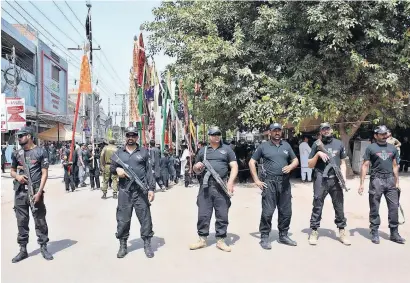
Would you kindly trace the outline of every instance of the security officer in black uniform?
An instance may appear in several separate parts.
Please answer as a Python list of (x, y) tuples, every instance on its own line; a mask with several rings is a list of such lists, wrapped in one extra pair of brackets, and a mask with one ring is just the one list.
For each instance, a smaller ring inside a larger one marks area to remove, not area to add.
[[(289, 238), (288, 233), (291, 220), (292, 212), (290, 172), (298, 166), (299, 162), (291, 146), (287, 142), (282, 140), (282, 125), (278, 123), (270, 124), (270, 141), (263, 143), (257, 148), (249, 162), (249, 166), (254, 182), (262, 191), (262, 212), (259, 229), (261, 234), (261, 239), (260, 244), (263, 249), (271, 249), (271, 244), (268, 239), (272, 224), (272, 219), (276, 205), (278, 208), (278, 222), (279, 238), (278, 242), (284, 244), (296, 247), (297, 243)], [(264, 168), (266, 172), (263, 181), (259, 179), (256, 169), (256, 163), (263, 157)]]
[(158, 184), (161, 189), (161, 190), (165, 190), (164, 183), (162, 182), (161, 175), (160, 165), (161, 153), (159, 149), (155, 147), (155, 140), (150, 140), (150, 146), (149, 151), (152, 167), (153, 172), (155, 180)]
[[(18, 236), (17, 241), (20, 246), (20, 252), (11, 260), (14, 264), (28, 257), (27, 249), (26, 248), (29, 238), (29, 207), (30, 209), (28, 189), (26, 187), (28, 180), (27, 174), (30, 174), (34, 192), (34, 206), (36, 209), (32, 213), (34, 219), (36, 232), (38, 239), (37, 241), (40, 245), (40, 250), (43, 257), (47, 260), (52, 260), (53, 256), (47, 251), (47, 243), (49, 242), (48, 233), (48, 228), (46, 220), (46, 208), (44, 202), (44, 196), (43, 192), (48, 176), (48, 166), (49, 168), (48, 154), (45, 148), (36, 146), (33, 142), (33, 130), (29, 127), (23, 127), (17, 133), (18, 140), (22, 149), (14, 152), (12, 156), (11, 175), (14, 179), (14, 188), (15, 192), (14, 207), (17, 220), (18, 232)], [(23, 161), (27, 164), (30, 172), (25, 172), (21, 168), (17, 174), (17, 166), (23, 166)]]
[(208, 131), (210, 145), (201, 148), (196, 158), (196, 163), (193, 167), (195, 174), (201, 174), (200, 187), (197, 199), (198, 213), (198, 217), (197, 228), (199, 237), (199, 241), (189, 246), (192, 251), (207, 246), (206, 239), (209, 234), (209, 228), (213, 210), (215, 209), (216, 222), (215, 226), (217, 242), (216, 246), (223, 251), (230, 252), (231, 248), (224, 241), (227, 235), (227, 228), (229, 223), (228, 218), (228, 214), (231, 203), (230, 199), (221, 191), (222, 189), (212, 176), (208, 179), (208, 188), (203, 188), (203, 179), (207, 171), (203, 163), (206, 149), (206, 158), (216, 172), (220, 176), (222, 180), (226, 180), (228, 176), (229, 166), (231, 170), (227, 184), (227, 187), (230, 194), (233, 194), (234, 188), (234, 181), (238, 172), (238, 165), (236, 161), (236, 157), (232, 149), (227, 145), (221, 144), (221, 130), (217, 127), (211, 127)]
[[(150, 208), (150, 203), (154, 200), (155, 182), (152, 172), (152, 167), (150, 160), (149, 151), (137, 144), (138, 136), (138, 129), (134, 127), (129, 127), (126, 132), (126, 145), (118, 150), (111, 158), (110, 170), (112, 174), (119, 176), (119, 187), (118, 204), (116, 217), (117, 221), (117, 231), (116, 236), (120, 241), (120, 248), (117, 255), (118, 258), (123, 258), (127, 253), (127, 241), (129, 234), (132, 212), (134, 208), (141, 226), (140, 230), (141, 236), (144, 242), (144, 250), (147, 257), (151, 259), (154, 255), (151, 245), (151, 239), (154, 234), (152, 227), (152, 222)], [(128, 179), (124, 169), (116, 162), (117, 157), (115, 155), (126, 164), (135, 172), (141, 181), (148, 185), (148, 192), (144, 188), (140, 188), (135, 182), (128, 188), (130, 180)]]
[[(345, 230), (346, 224), (346, 219), (344, 213), (344, 196), (343, 191), (337, 180), (334, 170), (330, 168), (327, 179), (323, 177), (323, 172), (327, 165), (329, 158), (328, 154), (332, 156), (335, 162), (340, 168), (344, 179), (346, 180), (346, 165), (345, 158), (347, 157), (345, 147), (341, 141), (333, 137), (333, 130), (328, 122), (320, 124), (320, 134), (322, 138), (314, 143), (308, 160), (308, 164), (309, 168), (314, 168), (315, 175), (314, 173), (313, 183), (314, 193), (313, 206), (310, 223), (310, 227), (312, 231), (309, 238), (309, 243), (316, 246), (318, 238), (318, 232), (317, 230), (320, 226), (324, 201), (327, 195), (330, 194), (335, 212), (335, 223), (339, 231), (339, 240), (345, 245), (351, 245), (347, 234)], [(327, 154), (318, 150), (318, 142), (323, 142), (324, 148), (329, 152)]]
[(367, 147), (364, 155), (364, 159), (361, 170), (361, 180), (358, 192), (362, 196), (364, 187), (364, 182), (369, 164), (371, 165), (370, 181), (369, 186), (369, 199), (370, 211), (369, 215), (371, 234), (371, 241), (376, 244), (380, 243), (378, 231), (380, 223), (379, 208), (382, 195), (384, 194), (388, 208), (388, 216), (390, 232), (390, 240), (397, 243), (404, 244), (405, 240), (400, 235), (398, 231), (399, 217), (398, 218), (399, 198), (399, 167), (397, 163), (398, 153), (396, 147), (386, 142), (388, 135), (388, 130), (386, 126), (382, 125), (377, 127), (374, 131), (374, 137), (377, 141)]

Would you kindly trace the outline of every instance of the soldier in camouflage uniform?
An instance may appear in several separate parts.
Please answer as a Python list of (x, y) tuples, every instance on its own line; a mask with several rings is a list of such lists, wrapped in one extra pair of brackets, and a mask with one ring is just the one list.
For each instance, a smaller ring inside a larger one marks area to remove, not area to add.
[(110, 140), (108, 145), (104, 147), (101, 153), (100, 161), (101, 163), (101, 168), (103, 171), (103, 189), (102, 187), (103, 194), (102, 199), (106, 199), (106, 196), (108, 188), (108, 184), (110, 177), (112, 181), (113, 194), (113, 198), (116, 199), (118, 198), (117, 191), (118, 193), (118, 176), (116, 175), (112, 175), (110, 171), (111, 156), (117, 151), (117, 147), (115, 145), (115, 140)]

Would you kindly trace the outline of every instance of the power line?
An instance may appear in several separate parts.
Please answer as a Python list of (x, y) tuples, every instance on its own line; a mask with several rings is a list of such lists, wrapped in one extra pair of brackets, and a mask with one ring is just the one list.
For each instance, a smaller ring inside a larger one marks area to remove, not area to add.
[[(37, 21), (22, 7), (16, 2), (20, 7), (22, 9), (32, 18), (35, 20), (38, 25), (39, 25), (49, 34), (57, 41), (59, 41), (49, 33), (41, 24)], [(75, 58), (78, 64), (79, 62), (80, 64), (80, 60), (75, 57)], [(80, 70), (78, 66), (71, 64), (72, 65), (79, 70)], [(44, 16), (48, 19), (48, 17), (43, 13), (39, 10), (42, 14)], [(66, 35), (65, 33), (60, 30), (62, 29), (60, 29), (56, 26), (62, 33)], [(30, 3), (38, 9), (31, 1)], [(20, 13), (19, 14), (24, 18)], [(72, 40), (74, 43), (76, 42)], [(70, 58), (72, 59), (71, 55)], [(25, 19), (26, 21), (28, 20), (26, 19)], [(66, 53), (65, 53), (66, 55), (68, 54)], [(18, 12), (17, 9), (16, 11)], [(51, 22), (50, 19), (49, 21)], [(63, 44), (62, 46), (64, 47)], [(69, 52), (71, 52), (70, 50)], [(10, 3), (9, 4), (10, 6)]]
[[(113, 71), (113, 72), (117, 77), (122, 84), (124, 84), (126, 90), (128, 88), (127, 83), (126, 85), (119, 76), (117, 72), (115, 71), (107, 57), (104, 52), (102, 48), (101, 51), (101, 52), (104, 57)], [(85, 29), (85, 25), (82, 23), (73, 10), (67, 2), (66, 0), (65, 2), (66, 4), (77, 20), (84, 29)], [(97, 45), (100, 45), (94, 37), (93, 40)], [(108, 73), (108, 70), (107, 70), (102, 62), (101, 57), (100, 59), (101, 63)], [(114, 80), (113, 82), (115, 82)]]
[(67, 2), (68, 1), (64, 1), (65, 3), (73, 14), (83, 28), (85, 29), (85, 26), (84, 25), (77, 16), (70, 6)]
[[(67, 56), (67, 58), (69, 58), (73, 60), (73, 57), (70, 56), (70, 54), (66, 53), (64, 49), (62, 49), (59, 47), (51, 40), (46, 36), (39, 30), (38, 30), (40, 34), (44, 36), (45, 38), (51, 42)], [(31, 18), (33, 18), (36, 23), (46, 32), (59, 44), (65, 48), (56, 38), (52, 35), (40, 24), (29, 14), (26, 12)], [(27, 18), (22, 15), (19, 11), (6, 0), (6, 1), (9, 5), (11, 7), (29, 24), (34, 26)], [(8, 14), (21, 25), (23, 25), (15, 18), (7, 11), (2, 7), (3, 10)], [(79, 61), (80, 63), (79, 59), (78, 59), (74, 57), (75, 61), (76, 59), (78, 63)]]
[(84, 35), (81, 35), (80, 33), (77, 29), (67, 17), (57, 4), (56, 5), (55, 1), (53, 1), (54, 4), (63, 15), (70, 24), (80, 36), (82, 38), (84, 38)]
[[(74, 40), (64, 32), (53, 22), (36, 6), (33, 2), (29, 1), (31, 5), (35, 7), (49, 22), (53, 25), (63, 34), (75, 44), (77, 44), (75, 40)], [(24, 10), (20, 5), (19, 6)], [(16, 3), (18, 4), (17, 1)]]

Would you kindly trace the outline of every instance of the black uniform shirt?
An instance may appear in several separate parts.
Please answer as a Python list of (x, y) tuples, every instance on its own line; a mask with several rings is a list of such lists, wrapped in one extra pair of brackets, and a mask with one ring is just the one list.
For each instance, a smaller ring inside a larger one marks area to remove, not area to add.
[(156, 179), (157, 178), (160, 176), (160, 160), (161, 156), (159, 148), (153, 147), (149, 149), (150, 156), (152, 168), (154, 171)]
[(371, 164), (371, 176), (378, 173), (385, 174), (393, 173), (393, 159), (397, 160), (398, 154), (396, 147), (392, 145), (387, 143), (383, 145), (377, 143), (373, 143), (368, 146), (363, 157), (365, 161), (369, 160)]
[[(14, 169), (17, 169), (17, 166), (23, 166), (22, 162), (23, 158), (19, 156), (24, 152), (25, 157), (25, 161), (29, 168), (31, 178), (33, 185), (41, 181), (42, 174), (41, 169), (49, 167), (48, 154), (45, 148), (36, 146), (36, 147), (30, 150), (25, 151), (22, 149), (18, 151), (15, 151), (12, 155), (12, 163), (11, 167)], [(24, 170), (20, 170), (18, 174), (26, 174)]]
[(163, 155), (160, 159), (160, 166), (161, 174), (166, 174), (170, 173), (169, 166), (170, 168), (170, 160), (169, 156), (165, 156)]
[(281, 140), (279, 144), (275, 145), (272, 141), (265, 142), (258, 146), (258, 147), (252, 156), (252, 160), (258, 161), (263, 157), (263, 164), (266, 171), (267, 176), (279, 176), (284, 175), (282, 168), (290, 164), (296, 156), (292, 148), (288, 142)]
[[(229, 162), (236, 161), (236, 157), (233, 151), (230, 146), (223, 144), (222, 143), (219, 147), (214, 150), (211, 145), (207, 145), (207, 153), (206, 158), (215, 170), (220, 176), (223, 179), (227, 177), (229, 169)], [(205, 147), (202, 147), (196, 157), (195, 163), (204, 161), (204, 157)], [(206, 169), (203, 173), (205, 174)]]
[[(131, 153), (127, 151), (125, 146), (120, 148), (116, 152), (117, 156), (135, 172), (141, 181), (147, 183), (150, 191), (155, 191), (155, 181), (153, 177), (151, 164), (150, 160), (149, 151), (144, 148), (140, 148), (137, 144), (137, 148)], [(114, 154), (111, 158), (110, 170), (112, 174), (117, 175), (116, 170), (118, 167), (123, 168), (119, 164), (114, 161), (115, 159)], [(127, 178), (119, 178), (119, 186), (126, 189), (127, 183)], [(134, 187), (137, 184), (134, 182)]]
[[(330, 143), (323, 143), (325, 148), (328, 152), (329, 156), (331, 154), (336, 164), (336, 165), (340, 167), (341, 163), (341, 159), (345, 159), (347, 157), (345, 148), (343, 144), (340, 140), (333, 138), (332, 139)], [(315, 168), (321, 172), (323, 172), (326, 166), (326, 165), (321, 158), (318, 158)], [(308, 158), (312, 159), (319, 150), (317, 146), (316, 142), (315, 142), (312, 147), (311, 153), (310, 154)], [(332, 170), (331, 168), (329, 172), (334, 174), (333, 169)]]

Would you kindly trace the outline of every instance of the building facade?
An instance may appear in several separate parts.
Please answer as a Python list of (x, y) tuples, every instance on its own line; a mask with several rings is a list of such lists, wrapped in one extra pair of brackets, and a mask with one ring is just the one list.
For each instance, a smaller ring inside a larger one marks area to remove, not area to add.
[[(1, 43), (2, 47), (1, 70), (1, 88), (6, 97), (12, 97), (16, 96), (25, 99), (27, 125), (33, 126), (38, 133), (53, 127), (59, 122), (67, 125), (71, 123), (72, 118), (68, 114), (68, 88), (67, 90), (68, 65), (67, 61), (57, 55), (52, 48), (39, 39), (35, 30), (27, 25), (12, 25), (2, 18), (1, 27)], [(6, 132), (1, 134), (3, 142), (7, 140), (10, 144), (14, 143), (13, 132)], [(15, 55), (16, 69), (12, 63), (13, 46), (15, 50)], [(16, 94), (14, 90), (14, 77), (16, 77), (17, 87)]]

